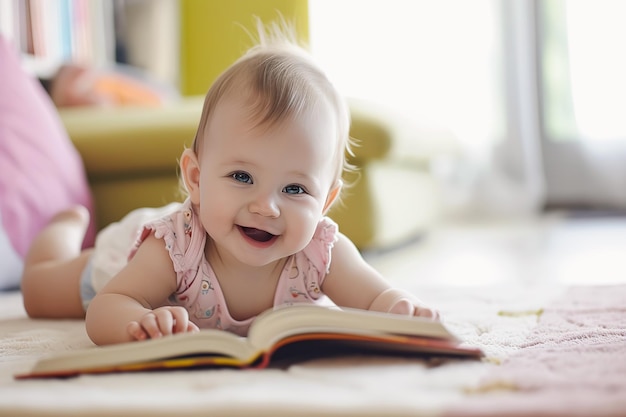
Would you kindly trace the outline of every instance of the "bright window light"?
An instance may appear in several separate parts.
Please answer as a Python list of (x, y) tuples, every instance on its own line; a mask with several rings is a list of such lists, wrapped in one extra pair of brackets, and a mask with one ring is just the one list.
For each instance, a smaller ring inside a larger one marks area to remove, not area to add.
[(581, 134), (585, 139), (602, 140), (619, 138), (623, 139), (626, 135), (626, 119), (623, 112), (626, 107), (626, 53), (624, 53), (624, 41), (626, 37), (626, 26), (623, 21), (626, 14), (626, 2), (619, 0), (567, 0), (566, 5), (566, 23), (571, 76), (571, 87), (574, 113)]
[(453, 130), (461, 140), (475, 145), (491, 143), (502, 127), (500, 40), (497, 1), (487, 0), (310, 0), (311, 50), (346, 96), (366, 99), (381, 103), (422, 124), (433, 123)]

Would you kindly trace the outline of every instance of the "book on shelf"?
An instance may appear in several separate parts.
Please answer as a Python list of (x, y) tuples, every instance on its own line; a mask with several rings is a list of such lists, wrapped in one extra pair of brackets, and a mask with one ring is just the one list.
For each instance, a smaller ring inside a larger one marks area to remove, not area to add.
[(9, 39), (21, 53), (24, 67), (32, 73), (44, 78), (52, 76), (60, 65), (69, 62), (98, 66), (105, 66), (115, 62), (116, 37), (115, 32), (115, 2), (92, 0), (1, 0), (0, 5), (0, 33)]
[(173, 85), (177, 83), (179, 67), (178, 57), (179, 47), (178, 2), (172, 1), (52, 0), (0, 0), (0, 36), (9, 40), (21, 56), (24, 70), (43, 79), (53, 78), (61, 65), (70, 63), (104, 69), (117, 68), (118, 63), (136, 67), (160, 81)]
[(296, 305), (267, 311), (259, 315), (253, 322), (246, 337), (241, 337), (227, 331), (208, 329), (193, 333), (182, 333), (155, 339), (70, 351), (41, 358), (28, 373), (16, 375), (16, 379), (76, 376), (82, 374), (90, 374), (212, 367), (251, 368), (261, 369), (270, 366), (280, 366), (314, 358), (363, 354), (412, 357), (449, 356), (464, 358), (478, 358), (482, 356), (480, 349), (465, 345), (440, 322), (422, 318), (359, 310)]

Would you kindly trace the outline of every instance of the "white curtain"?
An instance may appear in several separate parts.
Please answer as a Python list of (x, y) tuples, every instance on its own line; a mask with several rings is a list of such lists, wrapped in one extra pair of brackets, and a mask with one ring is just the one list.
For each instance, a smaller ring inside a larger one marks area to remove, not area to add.
[(626, 207), (626, 119), (623, 114), (626, 104), (626, 54), (624, 50), (626, 2), (619, 0), (545, 0), (536, 4), (542, 38), (539, 51), (542, 57), (543, 90), (542, 103), (545, 129), (542, 144), (547, 190), (547, 203), (553, 206), (564, 206), (588, 209), (611, 209), (623, 211)]
[(528, 16), (519, 17), (519, 12), (529, 12), (518, 5), (527, 0), (502, 1), (494, 0), (310, 0), (311, 49), (345, 95), (382, 103), (421, 125), (441, 126), (454, 132), (461, 152), (457, 159), (435, 167), (434, 173), (441, 187), (444, 210), (451, 215), (524, 215), (536, 213), (543, 201), (544, 191), (536, 116), (534, 112), (533, 79), (525, 69), (533, 55), (531, 29), (526, 26)]

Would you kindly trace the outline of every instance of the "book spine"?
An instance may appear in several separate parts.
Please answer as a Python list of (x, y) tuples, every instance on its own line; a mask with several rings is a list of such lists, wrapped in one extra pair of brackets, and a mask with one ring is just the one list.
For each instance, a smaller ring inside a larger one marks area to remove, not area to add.
[(60, 0), (59, 11), (60, 48), (60, 53), (62, 61), (70, 61), (72, 58), (72, 15), (71, 0)]
[(0, 33), (10, 41), (22, 56), (22, 62), (25, 69), (40, 77), (48, 77), (53, 75), (61, 64), (71, 62), (92, 65), (103, 65), (115, 61), (114, 3), (109, 0), (0, 0)]

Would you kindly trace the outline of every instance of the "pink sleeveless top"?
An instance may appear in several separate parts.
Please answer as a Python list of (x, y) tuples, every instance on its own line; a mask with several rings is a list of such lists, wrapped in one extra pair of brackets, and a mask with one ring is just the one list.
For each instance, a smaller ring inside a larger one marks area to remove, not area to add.
[[(166, 216), (145, 225), (136, 244), (136, 249), (144, 239), (154, 231), (156, 237), (163, 240), (172, 261), (177, 277), (177, 289), (170, 299), (173, 304), (185, 307), (189, 313), (191, 320), (201, 328), (214, 328), (226, 330), (241, 335), (246, 335), (254, 317), (241, 321), (235, 320), (229, 313), (222, 290), (211, 266), (206, 259), (204, 252), (207, 236), (188, 199), (180, 209)], [(292, 255), (285, 265), (278, 281), (274, 298), (274, 307), (299, 303), (333, 305), (331, 301), (321, 293), (321, 286), (330, 266), (332, 248), (337, 238), (338, 227), (331, 219), (324, 217), (318, 225), (312, 240), (302, 251)]]

